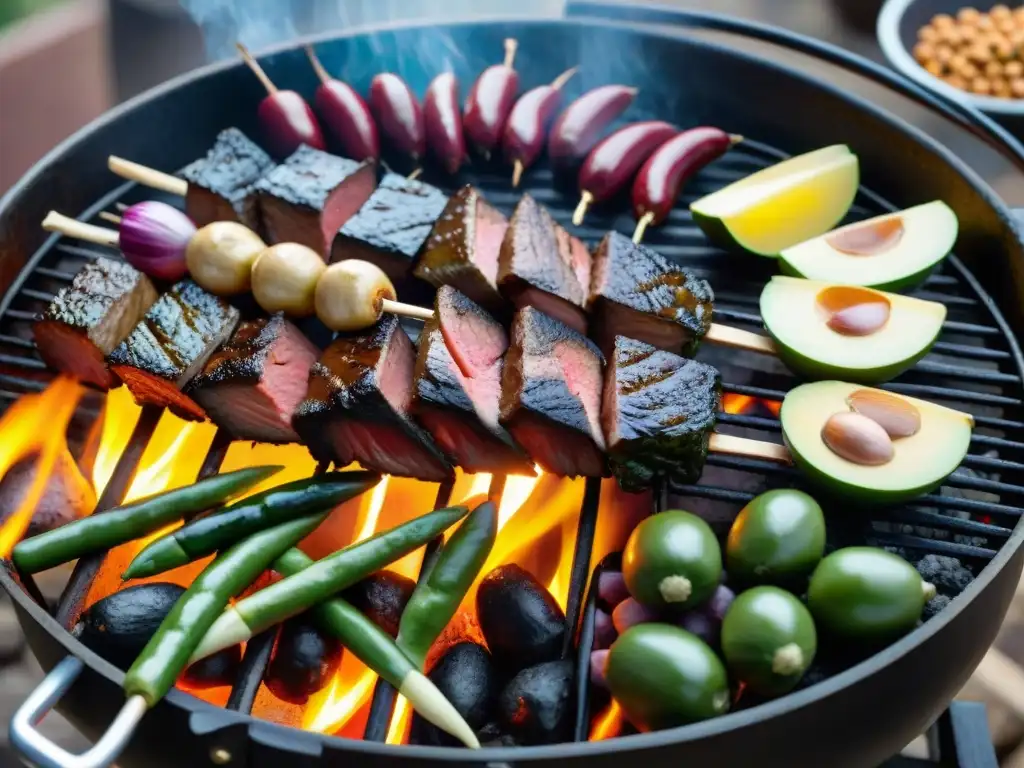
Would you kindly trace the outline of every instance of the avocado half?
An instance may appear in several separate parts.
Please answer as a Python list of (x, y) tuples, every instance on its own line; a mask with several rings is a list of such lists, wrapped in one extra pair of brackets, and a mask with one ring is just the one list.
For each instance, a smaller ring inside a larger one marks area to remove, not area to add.
[(722, 247), (774, 258), (784, 249), (826, 232), (843, 218), (852, 204), (859, 185), (858, 159), (846, 145), (833, 145), (786, 160), (735, 182), (692, 203), (690, 209), (696, 222), (711, 241)]
[(951, 208), (941, 201), (937, 200), (897, 212), (876, 217), (840, 228), (783, 250), (778, 259), (783, 273), (794, 276), (893, 291), (905, 290), (921, 284), (953, 248), (958, 232), (958, 220)]
[(829, 316), (820, 299), (840, 287), (828, 282), (776, 276), (767, 284), (760, 297), (760, 310), (766, 329), (775, 341), (779, 357), (794, 372), (808, 380), (839, 379), (871, 384), (888, 381), (910, 368), (926, 355), (939, 335), (947, 310), (943, 304), (894, 294), (859, 288), (850, 293), (863, 301), (875, 299), (881, 307), (887, 307), (888, 317), (877, 331), (863, 335), (851, 335), (829, 327)]
[[(784, 441), (790, 450), (794, 462), (810, 480), (823, 489), (847, 499), (885, 504), (903, 502), (934, 490), (959, 466), (968, 451), (973, 424), (971, 415), (921, 400), (841, 381), (822, 381), (799, 386), (788, 393), (784, 399), (780, 415)], [(916, 434), (892, 440), (894, 457), (885, 464), (877, 466), (858, 464), (841, 457), (826, 445), (822, 436), (823, 427), (833, 414), (850, 411), (849, 397), (862, 389), (883, 397), (896, 398), (915, 408), (920, 416), (920, 426)]]

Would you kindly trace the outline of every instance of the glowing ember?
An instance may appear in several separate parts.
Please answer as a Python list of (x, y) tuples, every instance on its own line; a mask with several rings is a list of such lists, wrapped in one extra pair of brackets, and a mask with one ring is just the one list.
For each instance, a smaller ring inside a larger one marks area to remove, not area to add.
[(766, 409), (776, 417), (778, 417), (782, 403), (777, 401), (753, 397), (754, 396), (732, 393), (723, 393), (721, 403), (721, 410), (729, 414), (739, 414), (751, 412), (760, 406)]
[(411, 709), (405, 697), (399, 695), (396, 699), (396, 705), (389, 726), (386, 738), (386, 743), (396, 745), (405, 743), (408, 736), (408, 728), (411, 722)]
[(310, 699), (303, 714), (302, 727), (311, 731), (323, 733), (333, 733), (342, 728), (357, 711), (369, 703), (377, 677), (351, 654), (346, 653), (338, 670), (328, 686)]
[(81, 386), (69, 379), (59, 376), (43, 393), (23, 397), (13, 404), (0, 419), (0, 431), (4, 436), (0, 449), (0, 477), (20, 460), (38, 451), (38, 458), (32, 483), (18, 507), (0, 528), (0, 556), (8, 557), (15, 544), (21, 539), (45, 490), (47, 482), (59, 455), (67, 450), (65, 431), (82, 393)]
[(613, 699), (606, 708), (594, 718), (588, 740), (593, 741), (605, 740), (616, 737), (620, 734), (623, 724), (622, 713), (617, 703)]

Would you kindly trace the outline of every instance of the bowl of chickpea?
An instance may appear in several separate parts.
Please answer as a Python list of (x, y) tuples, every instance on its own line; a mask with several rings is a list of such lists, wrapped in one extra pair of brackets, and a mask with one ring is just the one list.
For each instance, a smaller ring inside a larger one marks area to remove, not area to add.
[(877, 30), (880, 45), (890, 64), (905, 75), (946, 98), (968, 104), (999, 120), (1019, 134), (1024, 128), (1024, 6), (996, 3), (965, 6), (962, 0), (886, 0), (878, 17)]

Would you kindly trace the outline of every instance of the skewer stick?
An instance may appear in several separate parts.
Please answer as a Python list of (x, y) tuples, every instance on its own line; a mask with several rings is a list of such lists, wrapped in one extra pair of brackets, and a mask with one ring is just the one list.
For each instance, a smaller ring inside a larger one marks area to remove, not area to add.
[(326, 84), (332, 79), (315, 52), (312, 44), (307, 44), (304, 48), (311, 65), (314, 71), (322, 83)]
[(272, 95), (277, 93), (278, 89), (270, 79), (256, 60), (244, 45), (240, 42), (236, 42), (236, 46), (243, 60), (253, 72), (264, 86), (268, 93)]
[(638, 222), (632, 238), (633, 242), (639, 244), (642, 240), (647, 228), (655, 220), (655, 213), (650, 211), (646, 212)]
[(517, 40), (513, 38), (508, 38), (504, 39), (505, 55), (503, 63), (505, 67), (512, 68), (518, 45)]
[(418, 167), (408, 174), (407, 180), (413, 181), (417, 179), (421, 175), (423, 171), (423, 167)]
[(185, 196), (189, 185), (185, 180), (119, 157), (111, 155), (108, 159), (108, 166), (109, 170), (121, 177), (161, 191), (180, 196)]
[(579, 70), (579, 66), (574, 66), (562, 73), (551, 82), (551, 87), (559, 91)]
[(384, 312), (417, 319), (427, 321), (434, 318), (434, 312), (430, 309), (388, 299), (382, 299), (380, 309)]
[(728, 326), (712, 323), (704, 338), (707, 341), (731, 348), (747, 350), (772, 355), (777, 355), (777, 349), (772, 339), (763, 335)]
[(594, 199), (591, 192), (584, 190), (581, 194), (581, 198), (573, 214), (572, 223), (576, 226), (582, 225), (586, 213), (589, 207), (592, 203)]
[(524, 171), (524, 166), (521, 160), (514, 160), (512, 182), (513, 188), (519, 187), (518, 186)]
[(98, 214), (99, 218), (112, 223), (119, 225), (122, 221), (122, 217), (110, 212), (104, 211)]
[(42, 222), (43, 229), (53, 232), (57, 232), (67, 236), (109, 247), (118, 247), (119, 236), (117, 231), (81, 222), (54, 211), (50, 211)]
[(792, 463), (790, 452), (784, 445), (763, 441), (717, 433), (710, 435), (709, 452), (753, 458), (757, 458), (784, 464)]

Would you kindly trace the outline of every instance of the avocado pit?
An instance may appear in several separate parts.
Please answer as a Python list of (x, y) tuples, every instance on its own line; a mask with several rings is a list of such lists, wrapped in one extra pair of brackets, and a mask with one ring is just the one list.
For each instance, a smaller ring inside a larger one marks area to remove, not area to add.
[(905, 230), (902, 216), (897, 215), (888, 218), (872, 220), (840, 229), (826, 237), (826, 242), (834, 249), (842, 253), (855, 256), (874, 256), (892, 249), (901, 241)]
[(891, 313), (891, 305), (889, 299), (881, 293), (855, 286), (830, 286), (821, 290), (816, 297), (817, 305), (826, 318), (826, 325), (835, 332), (848, 336), (866, 336), (874, 334), (883, 328), (888, 321)]
[(919, 432), (921, 427), (921, 415), (917, 408), (904, 399), (879, 390), (859, 389), (848, 396), (847, 403), (853, 411), (865, 416), (879, 424), (892, 439), (911, 437)]
[(891, 461), (894, 455), (893, 442), (883, 427), (868, 417), (853, 411), (837, 412), (827, 419), (821, 431), (822, 440), (834, 454), (853, 463), (866, 466), (881, 466)]

